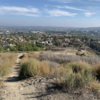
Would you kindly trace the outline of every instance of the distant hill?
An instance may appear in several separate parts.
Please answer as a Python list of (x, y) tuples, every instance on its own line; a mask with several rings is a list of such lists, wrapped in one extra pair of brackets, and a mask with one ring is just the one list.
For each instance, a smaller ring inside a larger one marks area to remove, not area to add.
[(74, 30), (83, 31), (81, 30), (85, 31), (89, 30), (90, 31), (96, 30), (100, 30), (100, 27), (91, 27), (85, 28), (71, 27), (56, 27), (42, 26), (0, 26), (0, 31), (2, 32), (6, 32), (8, 30), (11, 32), (21, 32), (34, 31), (63, 31), (70, 30)]

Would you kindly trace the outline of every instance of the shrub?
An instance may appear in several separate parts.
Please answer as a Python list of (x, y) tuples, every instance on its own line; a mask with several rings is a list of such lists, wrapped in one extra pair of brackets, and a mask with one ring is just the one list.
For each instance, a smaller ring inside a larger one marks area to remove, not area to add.
[(92, 80), (93, 82), (94, 76), (92, 74), (92, 70), (89, 64), (88, 64), (84, 62), (74, 62), (67, 64), (65, 68), (66, 71), (64, 75), (59, 78), (58, 79), (58, 84), (62, 86), (63, 87), (65, 87), (72, 90), (73, 89), (77, 88), (81, 88), (85, 87), (90, 84), (91, 84)]
[[(34, 76), (36, 74), (35, 71), (36, 73), (34, 66), (32, 66), (32, 63), (28, 62), (26, 62), (21, 65), (21, 69), (19, 70), (21, 70), (19, 76), (20, 78), (24, 78), (25, 76), (25, 78)], [(33, 72), (32, 73), (32, 71), (33, 71)], [(34, 74), (34, 75), (33, 76), (33, 74)]]
[(91, 83), (90, 88), (90, 90), (94, 93), (98, 95), (100, 98), (100, 84), (96, 79)]
[(95, 70), (97, 78), (99, 78), (100, 80), (100, 64), (99, 62), (96, 66)]
[(52, 69), (50, 69), (50, 67), (47, 61), (43, 61), (41, 62), (35, 59), (29, 59), (29, 60), (21, 65), (20, 73), (19, 74), (19, 78), (21, 79), (31, 77), (39, 76), (43, 76), (52, 75), (53, 73)]

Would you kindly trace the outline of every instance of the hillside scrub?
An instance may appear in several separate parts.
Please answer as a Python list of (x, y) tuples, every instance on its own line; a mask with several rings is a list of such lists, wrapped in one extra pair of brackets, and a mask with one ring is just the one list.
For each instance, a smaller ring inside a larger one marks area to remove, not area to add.
[(15, 63), (17, 56), (18, 55), (14, 54), (9, 53), (7, 54), (0, 54), (0, 77), (4, 76), (10, 73), (11, 68)]
[(19, 76), (20, 79), (23, 79), (31, 77), (48, 76), (48, 77), (51, 76), (56, 77), (57, 80), (55, 81), (56, 85), (64, 89), (68, 90), (68, 92), (69, 92), (76, 89), (87, 89), (87, 88), (91, 91), (97, 94), (99, 93), (100, 87), (99, 83), (96, 79), (95, 74), (94, 75), (93, 70), (90, 64), (83, 62), (79, 61), (81, 62), (74, 62), (68, 63), (68, 64), (64, 66), (50, 67), (49, 63), (47, 62), (49, 61), (40, 61), (36, 59), (29, 59), (28, 61), (24, 62), (21, 66)]
[(21, 64), (21, 65), (29, 59), (34, 58), (39, 58), (40, 57), (40, 53), (30, 52), (26, 53), (24, 53), (22, 57)]
[(96, 73), (97, 78), (100, 79), (100, 63), (98, 63), (94, 69)]
[(59, 68), (59, 70), (57, 70), (57, 79), (56, 84), (58, 88), (66, 90), (67, 92), (71, 92), (76, 90), (78, 89), (82, 91), (86, 90), (91, 92), (98, 96), (100, 99), (100, 84), (96, 77), (94, 73), (94, 70), (91, 66), (91, 65), (84, 62), (80, 62), (82, 61), (78, 62), (73, 62), (69, 63), (63, 67)]
[(28, 61), (24, 62), (21, 66), (19, 76), (20, 79), (31, 77), (41, 76), (45, 76), (52, 75), (54, 73), (53, 68), (51, 69), (47, 61), (43, 61), (41, 62), (35, 59), (29, 59)]
[[(96, 60), (98, 62), (94, 63), (93, 65), (93, 61), (96, 59), (92, 59), (91, 63), (84, 62), (84, 60), (82, 61), (78, 60), (74, 61), (76, 56), (73, 57), (73, 60), (71, 57), (73, 56), (63, 55), (49, 55), (51, 54), (45, 55), (47, 57), (44, 59), (48, 58), (50, 59), (44, 60), (38, 60), (39, 58), (35, 56), (32, 56), (32, 54), (29, 58), (28, 54), (26, 55), (24, 55), (23, 59), (24, 59), (21, 65), (19, 76), (20, 80), (21, 79), (32, 77), (47, 76), (52, 76), (56, 78), (56, 80), (55, 82), (57, 87), (63, 88), (67, 90), (69, 92), (73, 90), (80, 89), (87, 89), (96, 94), (99, 94), (100, 86), (96, 76), (96, 74), (97, 76), (100, 70), (100, 68), (99, 66), (100, 64), (95, 64), (99, 62)], [(64, 63), (59, 64), (58, 62), (60, 61), (62, 62), (62, 60), (67, 62), (68, 63), (62, 64)], [(66, 61), (66, 59), (72, 60), (70, 61)], [(30, 53), (33, 54), (35, 53)], [(89, 60), (90, 62), (90, 57)], [(83, 59), (85, 59), (84, 57)], [(71, 58), (68, 58), (69, 57)], [(65, 57), (65, 60), (64, 59)]]
[(42, 60), (47, 60), (59, 63), (59, 64), (63, 64), (64, 63), (65, 64), (71, 62), (77, 61), (81, 61), (91, 64), (98, 64), (100, 62), (100, 58), (98, 57), (90, 57), (82, 56), (74, 55), (60, 54), (55, 54), (51, 52), (47, 52), (49, 53), (43, 53), (40, 57), (39, 59)]
[(36, 52), (38, 53), (33, 52), (29, 52), (28, 54), (28, 58), (39, 58), (40, 57), (40, 53)]
[(73, 90), (71, 89), (80, 88), (82, 87), (82, 88), (87, 86), (87, 85), (91, 84), (92, 81), (93, 83), (94, 77), (92, 73), (92, 69), (89, 64), (82, 62), (73, 62), (68, 64), (63, 68), (66, 70), (66, 71), (64, 75), (60, 77), (62, 78), (59, 79), (58, 77), (58, 81), (59, 85), (60, 85), (67, 88)]

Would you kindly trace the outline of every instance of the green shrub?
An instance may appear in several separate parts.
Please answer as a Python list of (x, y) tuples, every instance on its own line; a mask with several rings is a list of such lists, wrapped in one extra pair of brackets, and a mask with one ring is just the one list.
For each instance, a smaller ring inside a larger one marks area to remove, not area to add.
[(62, 86), (66, 87), (72, 90), (73, 89), (77, 88), (81, 88), (85, 87), (90, 84), (92, 84), (90, 83), (94, 80), (94, 76), (92, 74), (92, 69), (89, 64), (82, 62), (73, 62), (68, 64), (67, 64), (65, 68), (66, 70), (65, 75), (61, 76), (61, 78), (58, 78), (58, 84)]
[(21, 66), (21, 67), (20, 71), (19, 76), (20, 79), (25, 78), (31, 77), (34, 76), (36, 71), (35, 72), (35, 68), (31, 61), (30, 61), (23, 63)]

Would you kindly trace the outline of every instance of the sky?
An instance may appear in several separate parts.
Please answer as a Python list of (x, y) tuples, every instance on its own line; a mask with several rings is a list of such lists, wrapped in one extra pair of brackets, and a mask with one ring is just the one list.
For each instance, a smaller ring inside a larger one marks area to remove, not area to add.
[(100, 0), (1, 0), (0, 3), (0, 26), (48, 26), (65, 27), (100, 27)]

